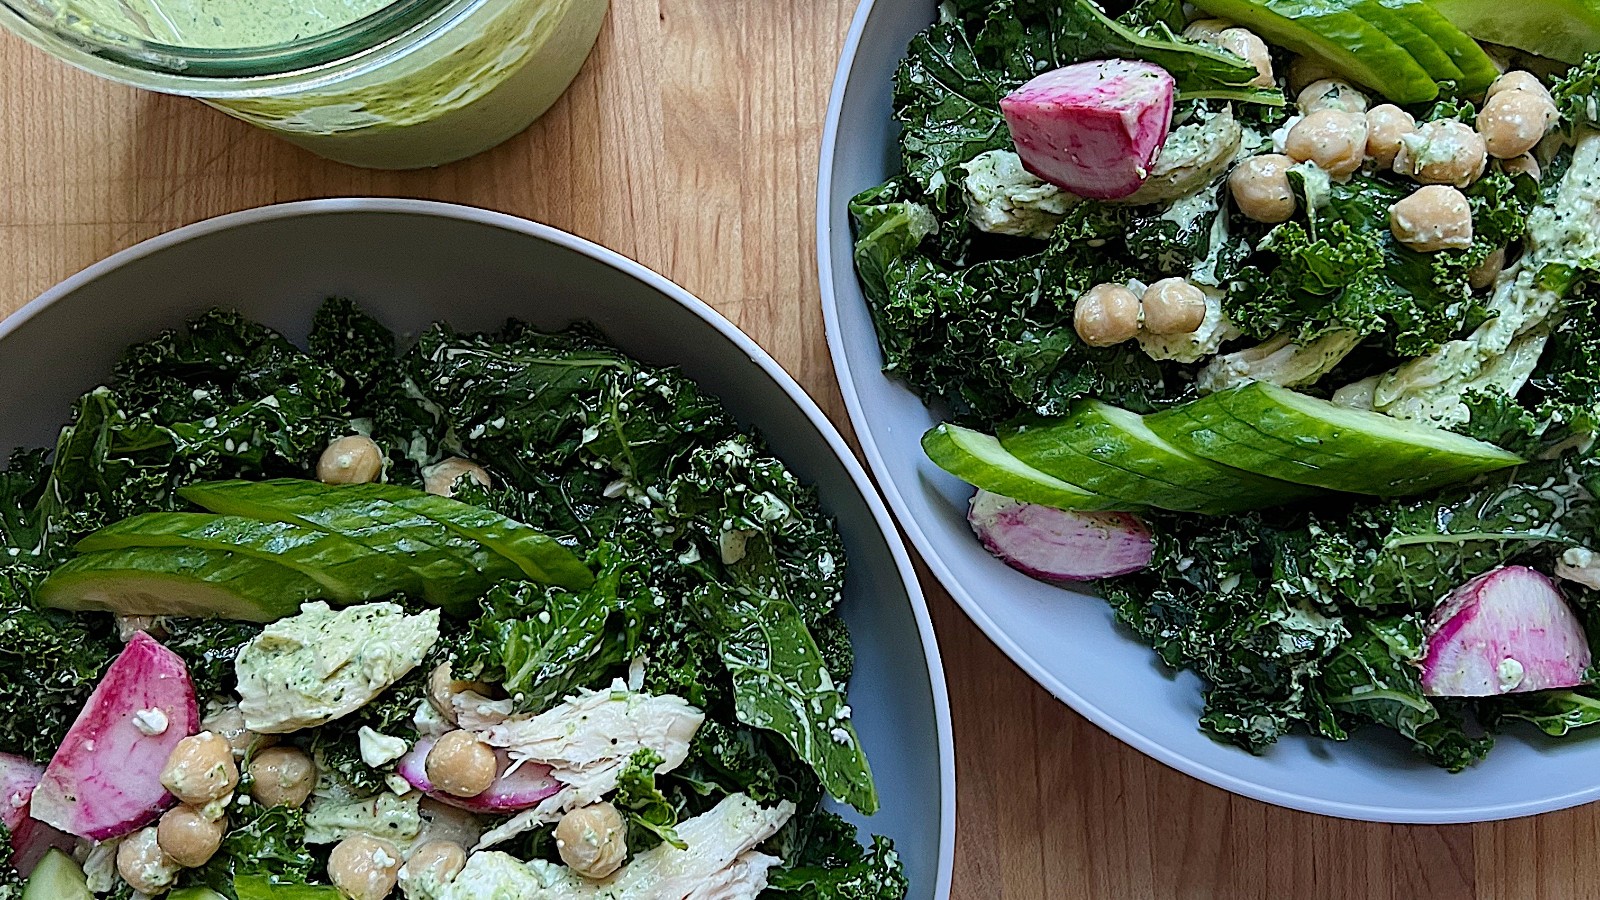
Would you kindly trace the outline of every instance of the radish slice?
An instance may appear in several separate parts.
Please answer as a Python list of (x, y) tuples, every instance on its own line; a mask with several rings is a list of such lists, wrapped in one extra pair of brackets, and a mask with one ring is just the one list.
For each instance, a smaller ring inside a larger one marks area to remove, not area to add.
[(1583, 628), (1549, 577), (1524, 566), (1506, 566), (1478, 576), (1450, 592), (1430, 616), (1422, 676), (1423, 693), (1433, 696), (1464, 697), (1491, 696), (1581, 685), (1591, 661), (1591, 651)]
[(411, 785), (439, 802), (477, 813), (488, 814), (512, 813), (530, 808), (561, 790), (564, 784), (550, 776), (550, 766), (526, 762), (509, 774), (510, 760), (505, 751), (496, 749), (500, 775), (484, 793), (468, 798), (457, 797), (435, 789), (426, 773), (425, 760), (437, 738), (423, 736), (399, 762), (397, 772)]
[(176, 801), (160, 783), (159, 776), (173, 748), (184, 738), (198, 731), (199, 716), (194, 690), (183, 660), (143, 632), (135, 634), (109, 668), (47, 767), (32, 797), (33, 816), (68, 833), (93, 840), (104, 840), (124, 835), (150, 823)]
[(30, 816), (30, 799), (44, 772), (44, 768), (24, 757), (0, 753), (0, 821), (11, 834), (12, 866), (24, 877), (29, 876), (37, 863), (51, 847), (70, 852), (76, 839)]
[(990, 553), (1028, 576), (1051, 582), (1080, 582), (1126, 574), (1149, 567), (1153, 557), (1153, 541), (1148, 527), (1137, 517), (1128, 513), (1066, 511), (1040, 505), (1024, 503), (980, 489), (970, 501), (968, 523)]
[(1141, 61), (1103, 60), (1074, 64), (1039, 75), (1001, 100), (1000, 105), (1019, 156), (1028, 172), (1078, 196), (1106, 200), (1131, 196), (1145, 181), (1169, 133), (1175, 94), (1175, 79), (1161, 67)]

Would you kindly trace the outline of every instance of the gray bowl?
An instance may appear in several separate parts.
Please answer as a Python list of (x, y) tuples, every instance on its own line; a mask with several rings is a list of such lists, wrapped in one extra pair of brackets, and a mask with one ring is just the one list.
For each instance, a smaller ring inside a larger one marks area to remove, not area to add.
[(867, 830), (894, 838), (912, 883), (911, 900), (941, 900), (949, 895), (954, 839), (954, 757), (945, 685), (930, 620), (905, 550), (885, 509), (847, 445), (810, 398), (764, 351), (711, 308), (656, 273), (611, 251), (549, 227), (482, 210), (423, 201), (360, 199), (304, 202), (261, 208), (201, 222), (141, 243), (61, 282), (0, 325), (0, 448), (52, 444), (75, 398), (104, 379), (125, 348), (214, 305), (230, 306), (300, 340), (318, 303), (330, 295), (349, 296), (399, 334), (413, 334), (441, 318), (461, 329), (488, 329), (514, 316), (548, 329), (590, 320), (623, 349), (649, 362), (680, 366), (744, 423), (756, 428), (804, 481), (814, 485), (845, 539), (850, 563), (843, 612), (855, 638), (857, 668), (848, 693), (857, 727), (877, 778), (883, 809), (871, 819), (840, 809)]
[(932, 23), (937, 5), (931, 0), (863, 0), (849, 33), (837, 76), (824, 137), (819, 180), (818, 237), (820, 276), (829, 341), (847, 407), (870, 467), (909, 537), (955, 600), (992, 640), (1039, 683), (1098, 726), (1163, 763), (1220, 787), (1271, 803), (1334, 816), (1381, 821), (1439, 823), (1482, 821), (1550, 811), (1600, 799), (1600, 734), (1556, 742), (1526, 728), (1501, 737), (1489, 759), (1456, 776), (1430, 765), (1384, 735), (1361, 733), (1345, 744), (1303, 737), (1284, 739), (1260, 758), (1211, 740), (1198, 729), (1202, 685), (1195, 675), (1169, 673), (1150, 649), (1115, 624), (1109, 608), (1096, 597), (1032, 581), (990, 557), (973, 537), (963, 517), (971, 489), (927, 462), (917, 441), (940, 418), (902, 385), (885, 377), (869, 311), (852, 264), (848, 201), (856, 192), (878, 184), (900, 168), (892, 110), (892, 76), (912, 36)]

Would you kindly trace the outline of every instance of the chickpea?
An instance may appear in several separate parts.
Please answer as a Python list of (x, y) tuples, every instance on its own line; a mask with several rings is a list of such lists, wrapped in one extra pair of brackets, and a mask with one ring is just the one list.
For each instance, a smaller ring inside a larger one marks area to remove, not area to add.
[(453, 725), (458, 724), (454, 700), (456, 696), (469, 692), (476, 693), (484, 697), (491, 696), (494, 689), (486, 683), (475, 681), (466, 681), (454, 679), (451, 663), (447, 661), (436, 667), (430, 674), (427, 689), (427, 699), (430, 704), (442, 717)]
[(492, 481), (486, 469), (477, 463), (458, 457), (451, 457), (423, 470), (425, 487), (428, 493), (446, 497), (454, 497), (454, 486), (461, 477), (467, 476), (485, 488), (492, 487)]
[(161, 774), (160, 782), (183, 803), (204, 804), (225, 797), (238, 783), (239, 771), (231, 746), (223, 736), (215, 732), (207, 731), (184, 738), (174, 747)]
[(1426, 185), (1392, 205), (1390, 212), (1391, 231), (1398, 241), (1416, 251), (1433, 252), (1444, 249), (1463, 249), (1471, 245), (1473, 233), (1470, 205), (1459, 189), (1445, 185)]
[(1297, 161), (1311, 161), (1334, 177), (1345, 177), (1355, 172), (1364, 160), (1367, 141), (1367, 128), (1363, 115), (1323, 107), (1307, 115), (1290, 129), (1285, 145), (1286, 155)]
[(470, 731), (456, 730), (441, 736), (430, 750), (425, 761), (425, 769), (428, 780), (438, 789), (456, 797), (473, 797), (488, 789), (498, 775), (498, 761), (493, 750)]
[(619, 869), (627, 856), (626, 829), (621, 815), (611, 803), (601, 802), (569, 812), (556, 824), (555, 835), (558, 852), (564, 863), (576, 873), (589, 879), (603, 879)]
[(1353, 86), (1341, 80), (1330, 78), (1324, 78), (1311, 83), (1297, 94), (1297, 103), (1302, 114), (1308, 114), (1319, 109), (1332, 109), (1350, 113), (1359, 113), (1366, 112), (1368, 107), (1368, 98)]
[(327, 866), (329, 877), (342, 894), (351, 900), (384, 900), (395, 888), (401, 863), (401, 852), (392, 843), (358, 832), (339, 842), (331, 852)]
[(122, 879), (140, 893), (150, 895), (164, 893), (174, 881), (180, 866), (165, 853), (159, 845), (156, 827), (146, 827), (125, 838), (118, 846), (116, 856), (117, 870)]
[(1503, 159), (1519, 156), (1533, 149), (1543, 138), (1557, 117), (1555, 106), (1549, 99), (1526, 91), (1514, 90), (1499, 93), (1486, 102), (1478, 114), (1477, 129), (1484, 139), (1488, 155)]
[(1143, 327), (1147, 332), (1157, 335), (1188, 334), (1198, 329), (1204, 321), (1206, 313), (1206, 300), (1203, 292), (1184, 278), (1173, 277), (1160, 280), (1149, 286), (1142, 297)]
[(243, 715), (237, 706), (229, 704), (207, 715), (201, 722), (201, 730), (220, 734), (229, 745), (236, 760), (242, 760), (253, 746), (262, 746), (263, 742), (273, 739), (246, 729)]
[(1401, 147), (1403, 137), (1416, 131), (1417, 125), (1411, 114), (1393, 104), (1382, 104), (1367, 112), (1367, 135), (1366, 154), (1381, 168), (1392, 168), (1395, 158)]
[(1507, 255), (1505, 247), (1501, 247), (1494, 250), (1483, 262), (1468, 273), (1469, 286), (1475, 290), (1483, 289), (1493, 284), (1496, 279), (1504, 268)]
[(327, 484), (362, 484), (377, 481), (382, 472), (384, 459), (382, 451), (372, 439), (363, 435), (349, 435), (338, 439), (329, 444), (319, 458), (316, 472), (318, 480)]
[(1537, 76), (1525, 70), (1513, 70), (1500, 75), (1488, 88), (1485, 95), (1485, 103), (1502, 93), (1511, 92), (1522, 92), (1531, 93), (1553, 103), (1550, 93)]
[(1255, 221), (1272, 224), (1284, 222), (1293, 216), (1297, 202), (1286, 173), (1295, 162), (1287, 156), (1279, 154), (1265, 154), (1250, 158), (1237, 165), (1230, 174), (1228, 181), (1231, 194), (1241, 213)]
[(1313, 56), (1297, 55), (1290, 61), (1287, 76), (1289, 90), (1298, 95), (1315, 82), (1336, 77), (1336, 72), (1321, 59)]
[(1094, 347), (1114, 346), (1135, 337), (1139, 329), (1140, 307), (1138, 297), (1124, 286), (1113, 284), (1099, 284), (1092, 287), (1078, 298), (1074, 311), (1074, 326), (1079, 337), (1088, 345)]
[(201, 808), (185, 804), (170, 809), (160, 819), (157, 828), (157, 838), (160, 849), (177, 864), (186, 868), (200, 867), (218, 851), (226, 828), (225, 817), (207, 815)]
[(316, 783), (316, 766), (311, 756), (296, 747), (273, 747), (259, 753), (248, 765), (252, 780), (250, 792), (253, 799), (265, 806), (281, 806), (297, 809), (305, 804)]
[(1484, 138), (1470, 127), (1456, 120), (1436, 120), (1420, 125), (1414, 133), (1402, 137), (1401, 146), (1394, 159), (1393, 168), (1397, 173), (1408, 175), (1424, 184), (1452, 185), (1465, 188), (1483, 173), (1488, 158)]
[(1525, 174), (1538, 181), (1542, 174), (1540, 165), (1535, 157), (1530, 154), (1522, 154), (1522, 155), (1501, 161), (1501, 168), (1507, 175)]
[(462, 846), (452, 841), (432, 840), (418, 846), (398, 872), (398, 879), (403, 890), (409, 895), (408, 885), (415, 879), (425, 884), (435, 885), (448, 883), (465, 868), (467, 855)]
[(1230, 27), (1217, 34), (1214, 40), (1207, 41), (1242, 58), (1256, 69), (1258, 74), (1249, 84), (1253, 86), (1266, 87), (1273, 87), (1275, 83), (1270, 52), (1264, 40), (1253, 32), (1241, 27)]

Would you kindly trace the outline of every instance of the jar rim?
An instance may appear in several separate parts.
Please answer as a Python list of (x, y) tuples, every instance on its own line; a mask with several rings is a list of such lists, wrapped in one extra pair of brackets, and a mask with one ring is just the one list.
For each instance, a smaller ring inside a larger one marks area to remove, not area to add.
[(66, 28), (45, 14), (40, 0), (0, 0), (0, 24), (63, 60), (98, 75), (153, 90), (210, 98), (269, 95), (284, 89), (300, 90), (321, 79), (345, 78), (424, 44), (469, 12), (491, 0), (394, 0), (380, 9), (336, 29), (287, 42), (244, 48), (203, 48), (179, 47), (124, 34), (89, 22)]

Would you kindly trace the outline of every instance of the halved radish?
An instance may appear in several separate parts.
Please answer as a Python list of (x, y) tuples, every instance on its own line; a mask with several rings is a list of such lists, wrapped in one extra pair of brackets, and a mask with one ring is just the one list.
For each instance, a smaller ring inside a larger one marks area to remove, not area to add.
[(1014, 568), (1034, 578), (1052, 582), (1079, 582), (1125, 574), (1147, 568), (1153, 557), (1153, 541), (1148, 527), (1136, 516), (1127, 513), (1067, 511), (1018, 501), (979, 489), (969, 505), (968, 522), (989, 552)]
[(23, 876), (28, 876), (39, 861), (53, 846), (70, 852), (76, 839), (30, 816), (30, 799), (44, 772), (43, 767), (21, 756), (0, 753), (0, 820), (11, 835), (12, 865)]
[(1170, 130), (1176, 84), (1168, 71), (1147, 62), (1126, 60), (1100, 60), (1074, 64), (1040, 74), (1001, 100), (1000, 105), (1024, 169), (1078, 196), (1105, 200), (1130, 196), (1145, 182)]
[(422, 737), (398, 763), (397, 772), (411, 785), (437, 801), (476, 813), (491, 814), (513, 813), (530, 808), (561, 790), (564, 784), (550, 776), (550, 767), (526, 762), (509, 773), (510, 761), (504, 750), (496, 750), (500, 775), (484, 793), (468, 798), (457, 797), (434, 788), (426, 773), (426, 757), (436, 741), (435, 737)]
[(1421, 682), (1426, 695), (1464, 697), (1489, 696), (1581, 685), (1591, 661), (1590, 648), (1583, 628), (1549, 577), (1525, 566), (1506, 566), (1476, 577), (1452, 591), (1430, 615)]
[(175, 744), (198, 730), (199, 716), (194, 690), (183, 660), (142, 631), (134, 635), (107, 671), (44, 772), (32, 798), (32, 816), (66, 832), (95, 841), (125, 835), (152, 822), (176, 801), (160, 783), (159, 776)]

